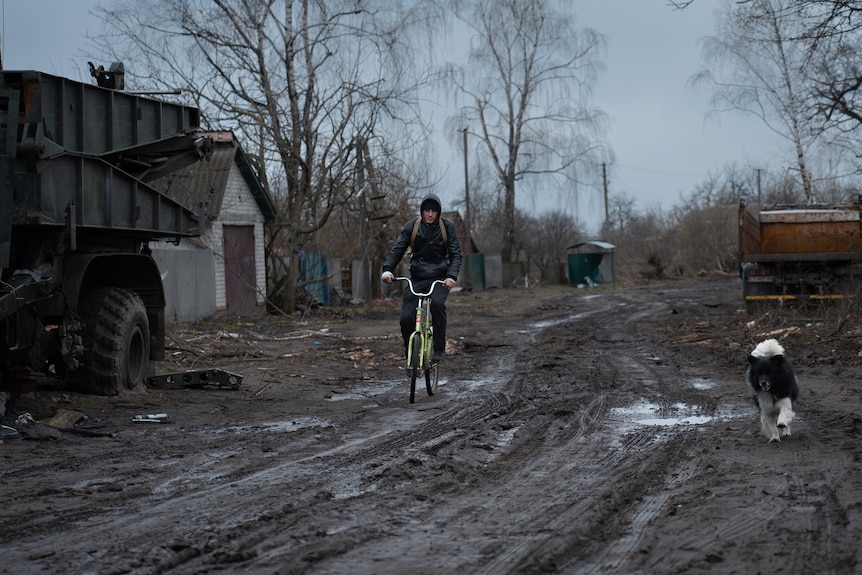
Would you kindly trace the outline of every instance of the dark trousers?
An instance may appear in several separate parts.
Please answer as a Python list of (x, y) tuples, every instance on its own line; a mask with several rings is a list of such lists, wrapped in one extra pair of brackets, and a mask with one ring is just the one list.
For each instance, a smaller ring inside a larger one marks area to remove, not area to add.
[[(432, 293), (430, 307), (433, 327), (434, 351), (445, 351), (447, 315), (446, 308), (446, 300), (450, 290), (443, 285), (437, 284)], [(406, 351), (410, 335), (415, 331), (415, 321), (416, 309), (419, 298), (415, 296), (405, 286), (400, 322), (402, 335)], [(413, 280), (414, 288), (418, 292), (423, 293), (427, 292), (431, 284), (435, 280)]]

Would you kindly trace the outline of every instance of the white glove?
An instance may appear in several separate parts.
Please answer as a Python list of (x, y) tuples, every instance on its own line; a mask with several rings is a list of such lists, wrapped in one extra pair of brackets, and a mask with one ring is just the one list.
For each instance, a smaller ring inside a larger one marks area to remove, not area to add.
[(389, 284), (393, 283), (394, 279), (394, 274), (389, 271), (385, 271), (381, 276), (381, 280), (386, 283)]

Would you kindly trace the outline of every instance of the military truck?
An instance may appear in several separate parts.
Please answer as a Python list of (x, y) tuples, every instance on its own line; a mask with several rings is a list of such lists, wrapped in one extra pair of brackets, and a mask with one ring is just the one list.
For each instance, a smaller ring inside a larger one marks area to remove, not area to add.
[(213, 142), (199, 133), (200, 115), (197, 109), (117, 89), (122, 86), (122, 67), (114, 65), (107, 73), (100, 66), (93, 85), (30, 70), (20, 71), (0, 70), (0, 312), (0, 389), (14, 390), (32, 380), (52, 376), (68, 389), (88, 393), (112, 395), (145, 390), (145, 379), (153, 373), (153, 362), (164, 358), (165, 341), (164, 294), (160, 272), (150, 253), (150, 241), (174, 241), (200, 234), (203, 215), (171, 199), (165, 191), (152, 186), (156, 180), (183, 167), (208, 158)]
[(829, 300), (856, 297), (862, 277), (862, 200), (858, 199), (854, 203), (787, 205), (765, 207), (757, 212), (753, 211), (741, 201), (739, 208), (739, 257), (744, 299), (748, 310), (755, 310), (758, 303), (775, 303), (787, 301)]

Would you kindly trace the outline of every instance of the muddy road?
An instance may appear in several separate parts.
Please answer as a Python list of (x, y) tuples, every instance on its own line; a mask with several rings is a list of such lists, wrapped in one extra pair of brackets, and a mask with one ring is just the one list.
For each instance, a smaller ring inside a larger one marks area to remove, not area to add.
[[(99, 434), (62, 433), (53, 440), (7, 440), (0, 448), (0, 573), (141, 574), (252, 573), (256, 574), (749, 573), (859, 573), (862, 526), (861, 329), (852, 309), (821, 308), (744, 313), (738, 278), (723, 276), (640, 288), (584, 290), (565, 288), (457, 293), (450, 297), (450, 346), (438, 394), (409, 403), (406, 374), (399, 364), (396, 302), (381, 303), (369, 314), (319, 314), (302, 323), (269, 317), (240, 323), (214, 322), (176, 329), (162, 372), (217, 366), (243, 375), (242, 389), (150, 390), (140, 397), (100, 398), (46, 390), (23, 396), (15, 407), (43, 420), (59, 409), (79, 411)], [(772, 445), (760, 434), (758, 417), (743, 379), (747, 352), (767, 336), (781, 339), (802, 385), (792, 436)], [(168, 423), (133, 422), (134, 415), (166, 412)]]

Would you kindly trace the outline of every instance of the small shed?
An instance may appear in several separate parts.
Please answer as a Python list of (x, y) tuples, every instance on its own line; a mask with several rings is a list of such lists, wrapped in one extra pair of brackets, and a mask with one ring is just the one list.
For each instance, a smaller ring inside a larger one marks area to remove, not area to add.
[(593, 282), (598, 283), (614, 283), (614, 245), (600, 240), (593, 240), (575, 244), (566, 248), (572, 253), (568, 253), (568, 276), (570, 285), (576, 285)]
[(264, 225), (275, 222), (275, 209), (254, 168), (232, 131), (219, 131), (206, 134), (213, 138), (214, 147), (211, 159), (197, 163), (157, 181), (157, 185), (170, 190), (170, 195), (194, 211), (204, 211), (206, 215), (202, 236), (181, 242), (178, 246), (167, 244), (152, 245), (153, 255), (160, 267), (166, 294), (166, 321), (192, 321), (221, 312), (242, 315), (254, 312), (265, 300), (266, 281), (264, 243)]

